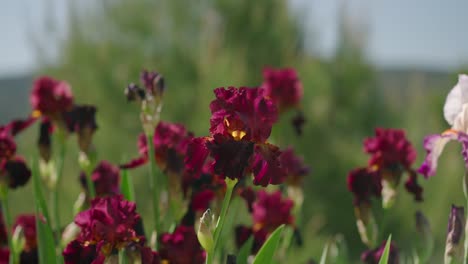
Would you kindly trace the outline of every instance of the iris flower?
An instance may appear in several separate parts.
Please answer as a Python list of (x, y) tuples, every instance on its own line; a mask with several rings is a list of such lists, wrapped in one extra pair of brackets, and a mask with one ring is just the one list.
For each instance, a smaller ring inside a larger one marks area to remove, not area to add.
[(461, 74), (459, 77), (458, 82), (452, 89), (447, 96), (443, 110), (445, 119), (451, 128), (445, 131), (441, 134), (435, 134), (425, 137), (424, 142), (424, 147), (427, 153), (425, 160), (418, 171), (427, 178), (431, 176), (435, 175), (439, 157), (448, 142), (452, 140), (458, 140), (462, 145), (462, 152), (465, 162), (465, 166), (468, 166), (468, 83), (468, 75)]

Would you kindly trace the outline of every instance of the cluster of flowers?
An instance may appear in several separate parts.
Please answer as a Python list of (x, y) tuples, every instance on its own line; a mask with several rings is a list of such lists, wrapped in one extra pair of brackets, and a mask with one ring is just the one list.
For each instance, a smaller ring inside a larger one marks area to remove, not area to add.
[[(364, 140), (364, 150), (371, 155), (367, 167), (358, 168), (351, 171), (348, 176), (348, 188), (354, 195), (355, 214), (357, 219), (357, 226), (362, 240), (370, 249), (364, 252), (361, 256), (363, 262), (371, 264), (378, 262), (384, 251), (385, 243), (374, 249), (377, 236), (377, 225), (373, 216), (371, 206), (371, 198), (382, 199), (382, 207), (386, 209), (394, 204), (397, 193), (397, 188), (404, 172), (408, 175), (405, 185), (406, 190), (413, 195), (416, 201), (422, 201), (422, 188), (417, 182), (417, 173), (422, 174), (426, 179), (435, 175), (439, 157), (447, 143), (452, 140), (456, 140), (462, 144), (462, 154), (468, 169), (468, 111), (468, 76), (460, 74), (458, 82), (448, 95), (444, 107), (444, 116), (446, 120), (452, 127), (441, 134), (428, 135), (423, 142), (427, 154), (423, 163), (417, 171), (411, 168), (416, 158), (416, 153), (410, 142), (406, 138), (403, 130), (376, 128), (375, 137)], [(458, 207), (453, 205), (449, 216), (445, 255), (445, 263), (451, 263), (466, 262), (468, 255), (466, 251), (463, 257), (463, 250), (461, 241), (463, 236), (465, 223), (465, 212), (464, 207)], [(428, 220), (418, 211), (416, 217), (417, 232), (425, 236), (426, 240), (430, 240), (430, 230)], [(396, 245), (392, 242), (390, 249), (389, 263), (399, 263), (399, 255)], [(426, 261), (432, 251), (432, 242), (426, 242), (423, 255)], [(464, 188), (465, 196), (468, 197), (468, 175), (467, 173), (464, 178)]]
[[(408, 175), (405, 184), (406, 191), (414, 195), (415, 201), (422, 201), (422, 195), (423, 189), (417, 182), (417, 172), (411, 168), (416, 158), (416, 152), (412, 145), (407, 139), (404, 130), (376, 128), (374, 137), (365, 139), (364, 144), (364, 151), (370, 155), (367, 166), (355, 169), (349, 172), (347, 180), (348, 184), (348, 189), (354, 194), (354, 204), (358, 230), (364, 243), (372, 249), (369, 250), (363, 253), (361, 257), (364, 262), (372, 264), (378, 262), (385, 246), (385, 242), (379, 247), (372, 250), (375, 245), (377, 237), (377, 227), (372, 213), (371, 204), (371, 198), (382, 199), (382, 207), (387, 208), (393, 205), (397, 194), (397, 189), (404, 173)], [(395, 263), (398, 258), (398, 254), (396, 250), (396, 246), (392, 243), (392, 256), (389, 263)]]
[[(114, 165), (105, 160), (97, 162), (97, 157), (92, 138), (97, 129), (95, 106), (75, 104), (70, 84), (47, 77), (38, 78), (34, 83), (30, 99), (33, 111), (29, 119), (12, 122), (0, 128), (0, 190), (2, 204), (7, 205), (7, 189), (25, 185), (31, 176), (31, 171), (21, 157), (17, 156), (14, 136), (39, 120), (38, 148), (40, 156), (38, 173), (42, 176), (43, 183), (53, 194), (52, 206), (57, 207), (62, 169), (59, 158), (63, 159), (65, 142), (71, 134), (76, 134), (80, 153), (79, 163), (82, 170), (78, 178), (83, 190), (74, 206), (76, 217), (65, 229), (60, 224), (56, 211), (51, 220), (44, 216), (20, 215), (13, 226), (9, 226), (9, 215), (6, 206), (1, 206), (5, 220), (0, 226), (0, 263), (6, 263), (12, 258), (22, 263), (38, 263), (38, 248), (36, 224), (55, 225), (56, 246), (64, 245), (63, 256), (65, 263), (110, 263), (122, 253), (132, 263), (169, 263), (173, 264), (204, 263), (217, 240), (210, 237), (213, 227), (207, 227), (202, 216), (211, 210), (219, 212), (223, 196), (231, 192), (245, 200), (253, 221), (252, 226), (237, 226), (236, 231), (236, 242), (240, 248), (251, 236), (255, 239), (250, 254), (255, 254), (273, 231), (283, 224), (295, 228), (294, 220), (303, 200), (301, 188), (303, 178), (309, 171), (291, 147), (283, 150), (268, 141), (274, 124), (278, 119), (278, 114), (295, 108), (298, 114), (292, 121), (295, 131), (300, 135), (304, 119), (299, 107), (303, 91), (302, 85), (293, 69), (277, 69), (265, 68), (264, 81), (258, 88), (217, 88), (214, 92), (216, 98), (211, 102), (210, 136), (196, 137), (181, 124), (169, 123), (159, 119), (165, 87), (164, 79), (159, 73), (143, 71), (141, 75), (142, 87), (132, 83), (125, 90), (127, 100), (141, 103), (141, 119), (144, 133), (137, 138), (140, 156), (124, 164)], [(151, 200), (155, 207), (155, 218), (156, 226), (151, 239), (145, 234), (141, 217), (137, 212), (137, 205), (124, 196), (121, 189), (121, 171), (138, 167), (145, 164), (156, 164), (164, 175), (158, 176), (150, 169), (151, 190), (154, 194)], [(269, 185), (279, 185), (284, 183), (286, 187), (272, 191), (262, 190)], [(62, 148), (56, 153), (53, 142)], [(200, 222), (197, 234), (195, 225)]]

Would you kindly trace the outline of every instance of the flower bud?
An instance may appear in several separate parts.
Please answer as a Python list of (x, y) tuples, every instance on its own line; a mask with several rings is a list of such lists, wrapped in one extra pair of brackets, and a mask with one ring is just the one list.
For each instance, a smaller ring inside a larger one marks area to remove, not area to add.
[(83, 192), (81, 192), (78, 197), (74, 204), (73, 209), (74, 215), (75, 215), (82, 211), (86, 209), (87, 204), (86, 203), (86, 194)]
[(464, 230), (465, 219), (464, 212), (464, 207), (457, 207), (453, 205), (452, 206), (448, 222), (446, 243), (445, 254), (445, 263), (448, 264), (455, 262), (456, 263), (460, 262), (461, 263), (463, 255), (463, 247), (461, 241), (463, 236)]
[(24, 248), (26, 243), (26, 239), (24, 235), (24, 230), (22, 226), (17, 226), (14, 230), (12, 237), (12, 244), (13, 254), (18, 255), (19, 255)]
[(165, 89), (165, 83), (164, 79), (162, 75), (156, 72), (150, 72), (146, 70), (143, 70), (140, 76), (141, 81), (145, 87), (148, 94), (153, 97), (159, 102), (162, 99), (163, 93)]
[(42, 179), (45, 184), (48, 188), (48, 189), (52, 190), (55, 188), (57, 181), (57, 172), (55, 164), (53, 160), (51, 160), (47, 162), (45, 160), (41, 159), (39, 161), (39, 172)]
[(52, 145), (51, 134), (53, 129), (51, 120), (46, 119), (45, 120), (41, 122), (39, 132), (38, 144), (39, 152), (41, 159), (45, 161), (45, 162), (49, 162), (51, 158), (52, 152)]
[(378, 232), (378, 228), (371, 210), (371, 207), (369, 203), (363, 203), (356, 206), (355, 207), (356, 222), (361, 239), (364, 244), (371, 248), (375, 247)]
[(416, 249), (416, 253), (419, 259), (422, 263), (426, 263), (429, 259), (431, 257), (434, 245), (434, 241), (429, 222), (427, 218), (418, 210), (415, 215), (416, 225), (417, 236), (415, 241)]
[(210, 209), (207, 209), (201, 217), (197, 234), (198, 239), (203, 248), (208, 252), (212, 250), (214, 242), (213, 235), (214, 230), (216, 226), (215, 223), (215, 219), (214, 214), (212, 214)]
[(145, 97), (145, 91), (134, 83), (132, 83), (128, 85), (125, 90), (125, 95), (127, 99), (127, 101), (140, 101), (144, 99)]

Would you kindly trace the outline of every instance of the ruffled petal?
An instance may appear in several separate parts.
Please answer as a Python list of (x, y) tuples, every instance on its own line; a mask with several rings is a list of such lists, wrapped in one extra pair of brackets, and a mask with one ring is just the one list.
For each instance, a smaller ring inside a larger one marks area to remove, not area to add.
[(207, 146), (210, 151), (211, 155), (214, 160), (214, 166), (213, 168), (215, 173), (223, 177), (228, 177), (232, 179), (240, 179), (244, 176), (254, 149), (254, 143), (244, 140), (237, 141), (232, 138), (218, 134), (214, 136), (213, 140), (207, 143)]
[(205, 137), (200, 137), (198, 138), (193, 138), (188, 145), (187, 150), (187, 154), (184, 161), (185, 163), (186, 172), (195, 178), (199, 178), (202, 173), (206, 161), (210, 153), (207, 147), (207, 142), (209, 139)]
[(251, 168), (253, 172), (254, 176), (253, 184), (257, 185), (266, 186), (269, 184), (279, 184), (283, 183), (287, 175), (285, 170), (281, 167), (280, 158), (281, 152), (278, 147), (271, 144), (258, 144), (255, 146), (255, 150), (254, 159)]
[(444, 107), (444, 116), (447, 122), (451, 125), (453, 125), (457, 116), (461, 113), (463, 104), (468, 103), (468, 76), (461, 74), (459, 77), (458, 83), (454, 86), (447, 96), (446, 101)]
[(425, 160), (421, 166), (417, 171), (422, 174), (427, 178), (431, 176), (434, 176), (437, 168), (439, 156), (440, 156), (447, 143), (452, 140), (457, 140), (459, 133), (453, 132), (447, 133), (430, 135), (424, 138), (424, 147), (427, 153)]

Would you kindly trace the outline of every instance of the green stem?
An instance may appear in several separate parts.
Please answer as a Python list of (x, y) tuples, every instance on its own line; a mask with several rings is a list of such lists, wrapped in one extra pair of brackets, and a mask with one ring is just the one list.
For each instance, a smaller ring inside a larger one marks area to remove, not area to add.
[[(158, 235), (161, 232), (160, 227), (160, 213), (159, 209), (160, 197), (160, 191), (161, 193), (160, 185), (158, 185), (160, 182), (158, 178), (158, 174), (156, 172), (156, 165), (154, 149), (153, 140), (153, 134), (149, 134), (147, 137), (148, 154), (149, 162), (149, 170), (150, 178), (149, 176), (150, 184), (150, 189), (152, 196), (153, 213), (154, 223), (154, 229)], [(156, 249), (158, 248), (157, 243), (157, 238), (155, 248)]]
[(3, 212), (3, 219), (5, 223), (7, 232), (7, 239), (10, 252), (10, 256), (9, 263), (12, 264), (17, 264), (15, 251), (12, 243), (12, 236), (10, 231), (12, 228), (12, 220), (8, 203), (7, 193), (6, 191), (2, 200)]
[(119, 249), (118, 258), (118, 263), (121, 264), (127, 264), (128, 262), (127, 260), (126, 253), (125, 249), (121, 249), (120, 251)]
[(88, 189), (89, 195), (89, 199), (92, 200), (95, 196), (96, 198), (96, 193), (94, 184), (92, 180), (92, 170), (90, 167), (90, 170), (85, 171), (85, 176)]
[(58, 142), (59, 154), (55, 157), (56, 161), (56, 177), (57, 177), (55, 185), (51, 193), (52, 216), (54, 219), (53, 224), (54, 222), (54, 229), (56, 244), (59, 249), (60, 247), (60, 240), (61, 224), (60, 220), (59, 199), (59, 193), (61, 180), (63, 172), (65, 155), (66, 153), (66, 149), (65, 136), (58, 132)]
[(237, 178), (236, 180), (232, 180), (228, 178), (226, 178), (226, 193), (223, 202), (220, 215), (214, 232), (214, 238), (213, 242), (214, 242), (212, 251), (208, 253), (207, 262), (207, 264), (211, 264), (213, 260), (215, 254), (219, 246), (219, 240), (226, 218), (226, 216), (229, 206), (233, 190), (237, 182)]

